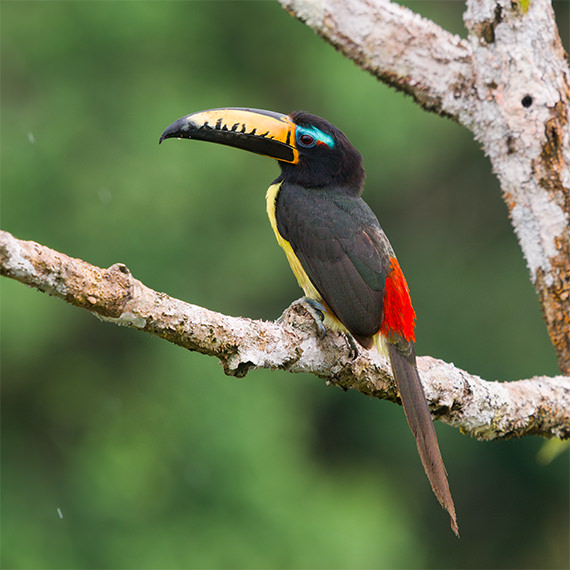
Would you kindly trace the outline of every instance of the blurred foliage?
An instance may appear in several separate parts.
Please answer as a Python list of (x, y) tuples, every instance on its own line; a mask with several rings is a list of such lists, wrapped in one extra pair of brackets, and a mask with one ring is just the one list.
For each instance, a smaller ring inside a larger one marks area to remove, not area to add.
[[(441, 357), (489, 379), (509, 380), (557, 372), (556, 360), (541, 318), (540, 309), (489, 165), (465, 128), (422, 111), (413, 102), (362, 72), (273, 2), (26, 2), (1, 3), (2, 97), (2, 227), (21, 238), (33, 240), (104, 267), (121, 260), (147, 285), (188, 301), (234, 315), (273, 319), (300, 293), (264, 216), (264, 191), (279, 170), (274, 162), (229, 148), (175, 141), (158, 148), (158, 136), (169, 123), (188, 112), (219, 106), (250, 106), (286, 112), (300, 108), (322, 115), (342, 128), (365, 157), (368, 174), (365, 196), (379, 216), (405, 268), (418, 316), (418, 352)], [(2, 568), (556, 568), (568, 565), (568, 452), (545, 466), (536, 462), (541, 439), (480, 444), (443, 425), (437, 426), (461, 525), (462, 539), (457, 542), (429, 489), (400, 407), (329, 388), (313, 378), (259, 370), (240, 381), (225, 377), (216, 361), (140, 334), (99, 322), (88, 314), (4, 278), (2, 286)], [(406, 2), (411, 7), (460, 33), (462, 3)], [(568, 4), (556, 3), (557, 8), (567, 22)]]

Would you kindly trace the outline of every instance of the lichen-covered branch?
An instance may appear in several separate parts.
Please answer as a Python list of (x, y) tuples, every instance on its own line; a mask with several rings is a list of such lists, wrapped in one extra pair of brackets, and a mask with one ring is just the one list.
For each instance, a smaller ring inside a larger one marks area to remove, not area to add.
[[(227, 316), (178, 300), (149, 288), (133, 277), (124, 264), (116, 264), (105, 270), (78, 259), (74, 259), (35, 242), (19, 240), (7, 232), (0, 231), (0, 273), (90, 311), (105, 321), (147, 332), (191, 350), (218, 357), (228, 375), (244, 376), (250, 369), (265, 368), (310, 373), (344, 389), (354, 389), (376, 398), (399, 401), (388, 363), (373, 350), (363, 350), (354, 358), (343, 334), (330, 331), (322, 341), (316, 337), (312, 319), (298, 305), (291, 308), (279, 323)], [(480, 440), (537, 435), (570, 439), (570, 378), (561, 376), (552, 378), (542, 377), (506, 383), (485, 381), (452, 365), (430, 357), (420, 357), (418, 364), (427, 397), (433, 416)]]
[(468, 0), (464, 18), (469, 38), (463, 40), (404, 7), (386, 0), (278, 0), (288, 11), (308, 25), (345, 55), (383, 81), (409, 94), (426, 109), (452, 118), (471, 130), (489, 158), (500, 183), (504, 199), (541, 303), (549, 334), (557, 353), (560, 370), (570, 374), (570, 72), (549, 0)]

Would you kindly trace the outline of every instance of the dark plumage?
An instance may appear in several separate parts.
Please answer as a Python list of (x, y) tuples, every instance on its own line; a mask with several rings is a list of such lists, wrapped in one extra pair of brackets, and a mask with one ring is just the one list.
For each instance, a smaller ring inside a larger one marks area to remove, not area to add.
[(365, 178), (361, 157), (341, 131), (320, 117), (299, 111), (286, 115), (252, 109), (229, 108), (208, 110), (183, 117), (168, 127), (159, 140), (172, 137), (193, 138), (229, 145), (277, 159), (282, 171), (267, 192), (267, 210), (274, 233), (312, 307), (322, 306), (331, 324), (350, 334), (365, 348), (386, 348), (407, 419), (415, 439), (421, 460), (435, 495), (450, 515), (452, 529), (458, 534), (455, 510), (430, 413), (416, 366), (414, 343), (415, 316), (406, 281), (390, 244), (375, 215), (360, 196)]

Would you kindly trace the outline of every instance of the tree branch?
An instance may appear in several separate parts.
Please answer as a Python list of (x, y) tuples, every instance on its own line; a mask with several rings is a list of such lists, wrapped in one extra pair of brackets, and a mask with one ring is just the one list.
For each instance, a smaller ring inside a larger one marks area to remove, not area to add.
[(463, 40), (406, 8), (385, 0), (278, 0), (290, 13), (306, 23), (345, 55), (386, 83), (409, 94), (426, 109), (452, 118), (471, 130), (489, 158), (500, 183), (504, 199), (541, 303), (550, 338), (556, 350), (560, 369), (568, 375), (570, 370), (570, 73), (549, 0), (468, 0), (464, 18), (469, 39)]
[[(472, 50), (468, 42), (448, 32), (433, 22), (422, 17), (403, 6), (383, 0), (279, 0), (282, 6), (292, 15), (304, 22), (347, 57), (384, 82), (411, 95), (418, 103), (428, 110), (455, 118), (464, 111), (459, 98), (465, 86), (473, 83)], [(450, 85), (456, 86), (456, 90), (449, 90)]]
[[(34, 242), (19, 240), (7, 232), (0, 231), (0, 273), (89, 311), (105, 321), (142, 330), (188, 349), (219, 358), (227, 375), (244, 376), (250, 369), (265, 368), (310, 373), (344, 389), (353, 389), (372, 397), (399, 402), (388, 363), (374, 351), (361, 350), (357, 358), (351, 358), (350, 348), (342, 334), (330, 331), (322, 341), (315, 336), (313, 320), (298, 306), (288, 309), (280, 323), (259, 321), (223, 315), (170, 297), (147, 287), (133, 277), (125, 265), (119, 263), (103, 269), (70, 257)], [(480, 440), (537, 435), (570, 439), (570, 378), (561, 376), (552, 378), (542, 377), (505, 383), (485, 381), (442, 361), (429, 357), (420, 357), (418, 364), (427, 397), (433, 416)]]

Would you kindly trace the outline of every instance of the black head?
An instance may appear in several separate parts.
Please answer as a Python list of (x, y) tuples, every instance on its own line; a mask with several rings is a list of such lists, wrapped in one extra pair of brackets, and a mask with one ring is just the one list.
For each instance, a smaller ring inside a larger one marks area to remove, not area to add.
[(302, 111), (295, 111), (288, 116), (296, 126), (295, 133), (295, 145), (299, 155), (298, 162), (294, 164), (280, 161), (282, 172), (280, 179), (300, 185), (306, 188), (319, 188), (331, 186), (342, 187), (351, 193), (360, 194), (365, 176), (360, 153), (355, 149), (341, 130), (322, 118)]

